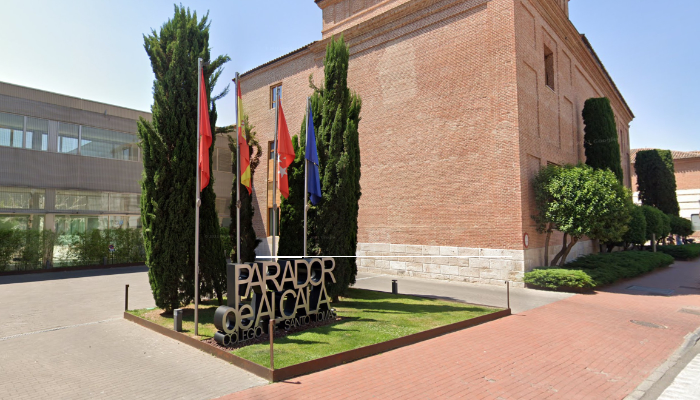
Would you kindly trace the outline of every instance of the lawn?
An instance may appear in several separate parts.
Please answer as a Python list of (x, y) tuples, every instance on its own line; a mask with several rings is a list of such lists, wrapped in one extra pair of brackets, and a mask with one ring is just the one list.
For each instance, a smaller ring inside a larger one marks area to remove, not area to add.
[[(275, 368), (281, 368), (350, 350), (382, 342), (499, 311), (499, 309), (454, 302), (354, 289), (350, 289), (347, 297), (342, 297), (340, 302), (333, 305), (342, 320), (332, 324), (294, 333), (281, 338), (275, 338)], [(233, 350), (233, 354), (269, 368), (269, 343), (256, 344)], [(216, 330), (211, 321), (216, 307), (215, 303), (200, 305), (200, 324), (199, 332), (202, 339), (212, 338)], [(172, 317), (162, 313), (161, 309), (129, 311), (135, 315), (152, 321), (172, 329), (173, 324)], [(193, 312), (187, 310), (183, 317), (183, 328), (189, 336), (193, 334)]]

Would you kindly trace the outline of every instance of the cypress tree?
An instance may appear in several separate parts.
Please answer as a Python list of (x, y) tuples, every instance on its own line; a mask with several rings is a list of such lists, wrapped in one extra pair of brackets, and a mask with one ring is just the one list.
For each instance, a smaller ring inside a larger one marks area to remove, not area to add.
[(639, 197), (643, 205), (649, 205), (657, 208), (666, 214), (677, 216), (679, 215), (680, 209), (677, 199), (676, 191), (677, 187), (676, 182), (672, 154), (669, 150), (663, 150), (653, 149), (649, 150), (640, 151), (636, 154), (635, 165), (635, 171), (637, 175), (637, 184), (639, 193)]
[(612, 171), (621, 184), (623, 181), (623, 171), (621, 165), (621, 159), (616, 125), (613, 111), (608, 98), (589, 98), (585, 103), (582, 113), (585, 126), (584, 131), (584, 143), (586, 159), (586, 164), (596, 169), (608, 169)]
[[(317, 206), (311, 206), (308, 212), (308, 255), (351, 256), (356, 255), (360, 188), (360, 154), (358, 129), (361, 109), (361, 98), (347, 87), (347, 76), (349, 60), (349, 50), (342, 36), (338, 40), (332, 39), (327, 46), (324, 61), (324, 85), (319, 88), (311, 84), (314, 92), (310, 99), (316, 134), (316, 142), (319, 160), (319, 169), (323, 198)], [(303, 250), (304, 151), (306, 131), (304, 121), (299, 138), (294, 140), (297, 157), (288, 170), (290, 177), (290, 198), (282, 202), (282, 221), (280, 231), (280, 255), (300, 255)], [(337, 258), (334, 274), (337, 283), (327, 285), (328, 294), (335, 300), (354, 282), (357, 271), (356, 258)]]
[[(305, 154), (305, 135), (306, 131), (304, 122), (300, 136), (292, 136), (292, 142), (295, 153), (295, 159), (288, 169), (289, 198), (285, 199), (283, 196), (280, 206), (280, 232), (278, 248), (278, 254), (285, 256), (303, 256), (303, 217), (305, 178), (304, 164)], [(302, 144), (299, 143), (301, 137)]]
[[(154, 29), (149, 36), (144, 35), (144, 47), (150, 59), (155, 78), (153, 86), (154, 101), (151, 109), (153, 121), (139, 120), (138, 130), (141, 141), (144, 168), (142, 186), (141, 208), (144, 242), (150, 282), (156, 305), (169, 311), (191, 302), (194, 297), (194, 234), (195, 174), (197, 141), (198, 57), (208, 63), (203, 72), (206, 84), (207, 97), (212, 104), (227, 93), (228, 87), (218, 96), (211, 97), (211, 91), (222, 71), (222, 65), (230, 60), (227, 55), (210, 60), (208, 14), (199, 20), (196, 14), (176, 4), (173, 18), (168, 20), (157, 33)], [(211, 183), (202, 191), (200, 213), (200, 296), (216, 295), (221, 303), (226, 286), (225, 260), (219, 236), (219, 227), (212, 176)], [(217, 115), (215, 105), (210, 112), (210, 125), (215, 126)], [(215, 140), (215, 134), (210, 151), (210, 169)]]
[[(255, 262), (255, 249), (262, 240), (257, 238), (253, 225), (253, 219), (255, 212), (253, 205), (253, 196), (248, 193), (247, 189), (243, 188), (241, 192), (241, 262)], [(229, 135), (229, 147), (232, 153), (232, 171), (234, 176), (232, 184), (232, 197), (233, 201), (230, 208), (231, 224), (229, 230), (231, 241), (233, 244), (233, 250), (230, 255), (232, 261), (237, 260), (237, 241), (236, 225), (237, 211), (235, 201), (238, 189), (236, 172), (237, 154), (236, 140)], [(259, 143), (256, 132), (254, 130), (254, 126), (249, 123), (248, 116), (244, 114), (242, 124), (245, 131), (248, 142), (250, 159), (251, 183), (254, 179), (255, 170), (260, 163), (260, 158), (262, 154), (262, 148)]]

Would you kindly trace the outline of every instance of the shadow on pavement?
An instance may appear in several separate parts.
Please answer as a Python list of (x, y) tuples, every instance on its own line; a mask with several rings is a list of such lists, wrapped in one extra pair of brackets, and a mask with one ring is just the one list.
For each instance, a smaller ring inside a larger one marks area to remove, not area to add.
[(142, 266), (136, 266), (109, 268), (89, 270), (53, 272), (35, 274), (17, 275), (0, 277), (0, 285), (9, 284), (47, 281), (102, 276), (147, 272), (148, 271), (148, 267), (144, 265)]

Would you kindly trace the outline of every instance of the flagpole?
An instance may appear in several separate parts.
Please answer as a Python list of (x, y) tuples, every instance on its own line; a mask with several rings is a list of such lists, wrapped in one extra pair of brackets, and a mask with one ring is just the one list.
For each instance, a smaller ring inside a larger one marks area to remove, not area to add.
[[(304, 222), (303, 245), (303, 255), (305, 259), (307, 255), (307, 222), (308, 200), (308, 159), (306, 153), (304, 159), (305, 170), (305, 174), (304, 205)], [(308, 134), (310, 121), (309, 119), (310, 101), (310, 97), (307, 97), (306, 118), (306, 136), (305, 143), (308, 143)]]
[(277, 198), (276, 194), (277, 184), (278, 152), (278, 150), (279, 108), (280, 102), (279, 92), (277, 95), (277, 100), (275, 104), (276, 109), (275, 112), (276, 117), (275, 122), (274, 152), (273, 155), (273, 193), (272, 226), (272, 230), (271, 234), (272, 238), (272, 253), (271, 255), (275, 261), (277, 260), (275, 236), (276, 230), (277, 210)]
[(197, 145), (196, 160), (196, 174), (195, 219), (195, 299), (194, 322), (194, 332), (195, 336), (198, 336), (198, 319), (199, 287), (199, 210), (201, 202), (200, 201), (200, 154), (200, 119), (201, 101), (202, 59), (198, 57), (198, 75), (197, 106), (197, 128), (196, 141)]
[[(237, 184), (236, 191), (237, 195), (236, 204), (237, 209), (236, 230), (237, 233), (236, 244), (237, 264), (241, 264), (241, 238), (240, 231), (241, 227), (240, 222), (241, 202), (240, 197), (241, 184), (240, 163), (241, 149), (239, 141), (242, 135), (236, 132), (236, 145), (237, 149), (236, 166), (236, 180)], [(236, 124), (237, 130), (241, 130), (240, 114), (241, 110), (239, 110), (240, 104), (238, 97), (238, 92), (240, 87), (239, 74), (237, 71), (235, 76), (236, 86)]]

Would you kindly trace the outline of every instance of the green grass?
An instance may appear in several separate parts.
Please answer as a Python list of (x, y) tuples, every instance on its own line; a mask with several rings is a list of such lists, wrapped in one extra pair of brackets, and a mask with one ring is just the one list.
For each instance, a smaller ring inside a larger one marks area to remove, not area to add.
[[(386, 341), (495, 312), (498, 309), (453, 302), (354, 289), (350, 289), (347, 297), (343, 297), (340, 302), (332, 305), (343, 320), (333, 324), (291, 334), (282, 338), (276, 338), (274, 345), (276, 368), (281, 368), (350, 350)], [(231, 352), (236, 355), (269, 368), (269, 344), (265, 343), (247, 346)], [(203, 339), (214, 336), (215, 328), (211, 322), (216, 305), (200, 306), (200, 321), (205, 322), (200, 327), (199, 332)], [(138, 310), (131, 313), (172, 329), (172, 316), (167, 316), (159, 310)], [(183, 327), (191, 336), (193, 327), (193, 313), (186, 312), (183, 318)]]

